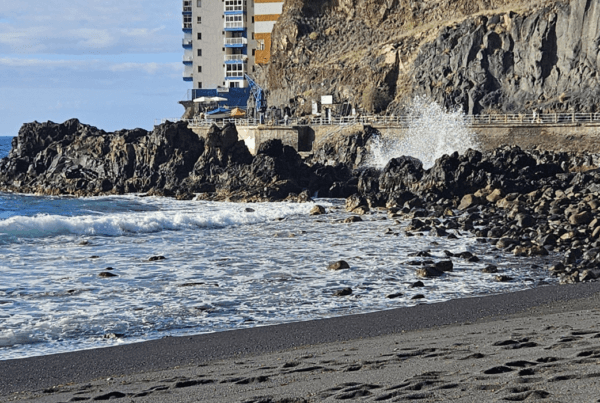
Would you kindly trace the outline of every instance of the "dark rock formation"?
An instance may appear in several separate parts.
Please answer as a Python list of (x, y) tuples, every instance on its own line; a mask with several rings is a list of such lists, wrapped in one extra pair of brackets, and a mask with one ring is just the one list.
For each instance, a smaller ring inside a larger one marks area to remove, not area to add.
[(344, 164), (334, 167), (320, 164), (307, 165), (293, 148), (283, 145), (278, 139), (262, 143), (255, 158), (250, 154), (243, 141), (239, 140), (235, 126), (226, 126), (222, 129), (213, 126), (204, 140), (188, 128), (186, 123), (164, 123), (151, 132), (139, 129), (109, 133), (71, 119), (61, 125), (50, 122), (25, 124), (13, 142), (13, 148), (8, 157), (0, 161), (0, 189), (24, 193), (80, 196), (145, 192), (150, 194), (191, 198), (194, 193), (201, 193), (203, 198), (242, 200), (282, 200), (288, 198), (306, 200), (317, 192), (322, 196), (346, 197), (356, 191), (351, 172)]
[(183, 122), (158, 126), (152, 133), (141, 129), (108, 133), (73, 119), (61, 124), (49, 122), (25, 124), (13, 140), (13, 148), (8, 157), (0, 161), (0, 185), (5, 189), (14, 191), (44, 194), (64, 194), (79, 195), (118, 194), (128, 192), (146, 192), (157, 188), (168, 194), (172, 193), (189, 173), (204, 149), (204, 140), (195, 135)]
[(368, 94), (377, 93), (381, 97), (393, 100), (388, 110), (397, 112), (416, 95), (425, 95), (445, 106), (462, 106), (467, 113), (531, 111), (550, 112), (571, 110), (596, 113), (600, 98), (599, 50), (597, 40), (600, 35), (600, 3), (586, 0), (557, 1), (479, 0), (427, 0), (410, 2), (369, 0), (288, 0), (273, 33), (272, 63), (263, 71), (262, 82), (269, 90), (270, 104), (285, 105), (290, 99), (304, 101), (295, 103), (298, 113), (307, 112), (311, 100), (318, 100), (321, 95), (331, 94), (338, 102), (346, 101), (370, 111), (374, 100)]

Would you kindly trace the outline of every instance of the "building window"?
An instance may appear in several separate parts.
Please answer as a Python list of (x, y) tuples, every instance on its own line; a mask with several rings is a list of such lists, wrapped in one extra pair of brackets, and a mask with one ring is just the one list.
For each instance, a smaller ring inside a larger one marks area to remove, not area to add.
[(243, 11), (242, 0), (226, 0), (225, 3), (225, 11)]
[(202, 66), (198, 66), (198, 73), (202, 73)]
[(257, 50), (261, 51), (265, 50), (265, 41), (263, 39), (259, 39), (257, 42)]
[(192, 27), (192, 17), (189, 15), (183, 15), (183, 28), (186, 29), (191, 29)]
[(202, 35), (199, 31), (197, 34), (197, 38), (198, 40), (202, 40)]
[(197, 56), (201, 57), (202, 55), (202, 49), (197, 49)]
[(230, 88), (239, 88), (239, 82), (230, 82)]
[(244, 73), (243, 70), (243, 64), (239, 63), (241, 64), (227, 64), (226, 69), (226, 77), (235, 78), (233, 77), (238, 77), (243, 78)]
[(202, 82), (198, 82), (198, 89), (202, 89)]
[(256, 52), (256, 49), (252, 49), (252, 56), (255, 56)]
[(225, 16), (226, 23), (225, 28), (242, 28), (244, 27), (243, 16), (241, 15), (229, 15)]
[(201, 16), (197, 16), (197, 24), (201, 24)]
[(200, 8), (201, 6), (201, 0), (197, 0), (197, 7)]

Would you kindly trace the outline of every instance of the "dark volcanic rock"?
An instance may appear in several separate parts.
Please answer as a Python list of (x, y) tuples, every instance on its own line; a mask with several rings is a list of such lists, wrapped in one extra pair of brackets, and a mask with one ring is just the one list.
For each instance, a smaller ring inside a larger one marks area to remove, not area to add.
[(350, 268), (349, 264), (345, 261), (344, 260), (340, 260), (340, 261), (335, 262), (328, 265), (327, 269), (330, 270), (335, 271), (339, 270), (348, 269)]
[(346, 197), (357, 190), (352, 184), (350, 170), (344, 166), (306, 165), (296, 151), (277, 140), (267, 141), (261, 145), (255, 158), (250, 154), (243, 141), (239, 140), (235, 126), (228, 125), (221, 129), (215, 126), (210, 129), (205, 139), (196, 134), (183, 122), (161, 124), (151, 132), (139, 129), (107, 133), (73, 119), (61, 124), (49, 122), (24, 124), (13, 143), (13, 148), (8, 157), (0, 161), (0, 189), (9, 191), (56, 195), (67, 194), (81, 196), (146, 192), (153, 195), (176, 196), (180, 199), (192, 199), (194, 193), (203, 193), (205, 198), (243, 200), (283, 200), (287, 198), (306, 201), (315, 192), (327, 197), (331, 189), (339, 197)]
[(129, 192), (144, 192), (157, 189), (166, 194), (173, 193), (191, 170), (204, 149), (204, 140), (188, 129), (186, 123), (169, 123), (156, 127), (153, 133), (140, 129), (107, 133), (73, 119), (59, 125), (51, 122), (25, 124), (13, 142), (13, 148), (8, 157), (0, 161), (0, 183), (5, 190), (46, 194), (64, 194), (81, 195), (114, 194)]
[(346, 296), (351, 295), (353, 291), (351, 288), (347, 287), (339, 290), (336, 290), (333, 294), (333, 296)]

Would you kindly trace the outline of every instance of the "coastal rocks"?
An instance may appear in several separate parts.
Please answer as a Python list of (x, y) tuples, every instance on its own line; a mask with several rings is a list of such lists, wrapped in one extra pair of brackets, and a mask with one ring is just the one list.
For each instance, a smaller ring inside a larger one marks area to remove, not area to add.
[(343, 130), (318, 140), (313, 147), (313, 154), (308, 163), (311, 165), (333, 166), (341, 164), (352, 169), (356, 169), (362, 166), (368, 153), (367, 144), (376, 131), (371, 126), (352, 126), (347, 130)]
[(350, 268), (349, 264), (345, 261), (343, 260), (339, 260), (341, 261), (337, 261), (328, 265), (327, 269), (332, 271), (336, 271), (341, 270), (348, 269)]
[(195, 135), (184, 123), (170, 123), (159, 126), (151, 133), (140, 129), (107, 133), (73, 119), (62, 124), (48, 123), (32, 123), (23, 125), (18, 135), (13, 141), (13, 148), (8, 157), (0, 161), (0, 186), (6, 190), (46, 194), (69, 194), (78, 195), (117, 194), (129, 192), (143, 192), (159, 187), (167, 193), (172, 193), (191, 169), (204, 148), (204, 140)]
[(472, 194), (468, 194), (464, 196), (463, 197), (459, 205), (457, 208), (460, 210), (465, 210), (476, 205), (480, 204), (480, 199)]
[(315, 205), (311, 210), (309, 213), (311, 215), (321, 215), (326, 214), (326, 211), (324, 207), (320, 205)]
[(145, 193), (149, 195), (168, 196), (189, 200), (199, 193), (201, 199), (262, 201), (273, 200), (288, 200), (308, 201), (315, 192), (326, 198), (332, 192), (337, 197), (347, 197), (356, 191), (351, 182), (352, 174), (346, 166), (307, 165), (293, 148), (282, 144), (280, 140), (271, 140), (262, 143), (255, 157), (250, 154), (244, 142), (239, 139), (235, 126), (227, 125), (221, 129), (216, 126), (211, 127), (205, 138), (199, 136), (187, 127), (185, 122), (170, 122), (157, 126), (150, 132), (140, 129), (108, 133), (73, 119), (61, 124), (36, 122), (23, 125), (13, 143), (13, 148), (9, 155), (0, 162), (0, 190), (35, 194), (90, 196), (105, 194)]
[(433, 267), (427, 267), (423, 268), (417, 269), (416, 273), (417, 277), (426, 278), (433, 278), (443, 276), (444, 272)]
[(445, 272), (449, 272), (453, 271), (453, 262), (449, 261), (443, 261), (437, 262), (429, 266), (424, 267), (416, 270), (416, 274), (418, 277), (427, 278), (431, 278), (438, 277), (442, 276)]
[(589, 211), (583, 211), (583, 212), (572, 214), (569, 218), (569, 224), (577, 226), (582, 225), (586, 225), (590, 223), (594, 217), (593, 216)]
[(334, 291), (333, 296), (339, 297), (342, 296), (348, 296), (352, 294), (353, 292), (352, 288), (348, 287), (345, 287), (345, 288), (338, 290)]

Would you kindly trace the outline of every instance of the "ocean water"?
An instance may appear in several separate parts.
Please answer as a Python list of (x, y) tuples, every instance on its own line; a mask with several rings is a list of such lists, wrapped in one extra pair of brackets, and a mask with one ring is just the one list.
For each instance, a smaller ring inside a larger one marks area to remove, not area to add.
[[(343, 209), (344, 200), (328, 199), (316, 200), (329, 211), (325, 216), (309, 216), (313, 204), (275, 203), (240, 204), (174, 200), (137, 195), (87, 198), (46, 197), (0, 193), (0, 360), (110, 346), (170, 336), (187, 335), (369, 312), (465, 297), (525, 289), (552, 282), (540, 268), (531, 268), (531, 261), (518, 259), (479, 243), (469, 233), (457, 233), (458, 240), (425, 236), (406, 237), (402, 228), (408, 224), (388, 219), (383, 211), (364, 216), (364, 222), (345, 224), (340, 221), (349, 216)], [(455, 252), (471, 251), (482, 259), (474, 264), (454, 258), (455, 271), (435, 280), (426, 280), (424, 288), (410, 288), (417, 279), (410, 253), (429, 249), (435, 260), (445, 259), (444, 250)], [(496, 264), (501, 272), (514, 278), (511, 283), (493, 282), (494, 275), (480, 272), (486, 264)], [(327, 271), (327, 264), (341, 259), (346, 260), (352, 268), (335, 272)], [(353, 294), (345, 297), (333, 296), (334, 291), (351, 286)], [(1, 157), (8, 152), (10, 139), (0, 138)], [(393, 299), (386, 297), (396, 292), (404, 295)], [(114, 273), (115, 277), (100, 277), (103, 272)], [(424, 299), (412, 300), (416, 294), (424, 294)], [(164, 260), (150, 260), (162, 255)]]

